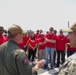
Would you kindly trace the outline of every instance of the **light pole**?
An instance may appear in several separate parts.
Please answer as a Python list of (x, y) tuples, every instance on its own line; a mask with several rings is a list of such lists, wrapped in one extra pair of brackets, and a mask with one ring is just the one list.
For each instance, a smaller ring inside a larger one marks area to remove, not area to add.
[(69, 20), (68, 23), (68, 29), (70, 27), (69, 24)]

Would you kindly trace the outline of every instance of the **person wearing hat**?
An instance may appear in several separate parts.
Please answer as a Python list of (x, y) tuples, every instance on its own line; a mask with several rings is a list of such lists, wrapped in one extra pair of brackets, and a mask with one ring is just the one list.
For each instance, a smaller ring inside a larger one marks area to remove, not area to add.
[[(60, 70), (58, 75), (76, 75), (76, 51), (75, 53), (68, 57), (64, 64), (62, 66)], [(76, 48), (76, 23), (74, 23), (71, 27), (66, 30), (63, 30), (63, 32), (68, 32), (69, 34), (70, 42), (70, 46), (74, 48)]]
[(21, 50), (18, 44), (22, 41), (23, 37), (23, 31), (21, 27), (17, 25), (13, 25), (9, 27), (8, 30), (8, 34), (9, 40), (5, 43), (1, 45), (0, 46), (0, 75), (37, 75), (37, 70), (45, 64), (45, 60), (43, 59), (37, 62), (36, 61), (36, 65), (34, 67), (30, 66), (27, 56), (25, 53), (25, 51)]

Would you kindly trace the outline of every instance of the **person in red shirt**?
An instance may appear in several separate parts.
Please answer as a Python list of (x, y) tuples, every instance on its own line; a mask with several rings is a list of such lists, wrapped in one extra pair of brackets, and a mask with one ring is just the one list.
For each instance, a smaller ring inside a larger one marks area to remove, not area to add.
[(45, 42), (46, 44), (44, 34), (40, 34), (41, 36), (42, 37), (38, 39), (38, 60), (45, 59)]
[(19, 42), (19, 47), (23, 50), (24, 50), (23, 46), (23, 42), (21, 42), (20, 44)]
[(70, 44), (70, 40), (68, 35), (67, 37), (67, 57), (71, 56), (72, 54), (76, 52), (76, 48), (71, 47)]
[(48, 56), (50, 55), (51, 56), (50, 63), (51, 69), (53, 69), (54, 65), (54, 52), (56, 40), (56, 37), (54, 33), (53, 32), (53, 27), (50, 27), (49, 32), (50, 33), (47, 33), (45, 37), (46, 43), (45, 49), (46, 53), (46, 63), (44, 68), (46, 69), (48, 66)]
[[(56, 48), (56, 43), (55, 45), (54, 56), (54, 65), (56, 65), (56, 59), (57, 61), (56, 57), (57, 55)], [(54, 30), (54, 33), (57, 38), (57, 30)]]
[(38, 30), (37, 29), (35, 36), (36, 39), (38, 39), (40, 35), (39, 36), (40, 31)]
[(21, 43), (19, 43), (20, 48), (24, 50), (26, 53), (28, 44), (29, 37), (30, 36), (28, 36), (26, 31), (24, 31), (23, 34), (23, 39)]
[(59, 34), (56, 39), (56, 44), (57, 56), (57, 65), (55, 66), (59, 67), (60, 63), (60, 56), (61, 54), (61, 58), (62, 64), (63, 64), (65, 60), (65, 56), (66, 44), (66, 39), (67, 39), (65, 35), (63, 33), (62, 29), (60, 29)]
[[(35, 38), (35, 34), (32, 32), (30, 35), (30, 37), (28, 43), (28, 59), (33, 62), (35, 57), (36, 53), (37, 42)], [(32, 56), (32, 60), (31, 58)]]
[(42, 28), (41, 30), (40, 28), (40, 34), (44, 33), (43, 32)]
[(6, 42), (7, 40), (7, 38), (2, 34), (4, 33), (4, 29), (1, 25), (0, 28), (0, 45)]
[(23, 38), (23, 43), (24, 51), (26, 52), (28, 48), (28, 44), (29, 36), (27, 35), (26, 34)]

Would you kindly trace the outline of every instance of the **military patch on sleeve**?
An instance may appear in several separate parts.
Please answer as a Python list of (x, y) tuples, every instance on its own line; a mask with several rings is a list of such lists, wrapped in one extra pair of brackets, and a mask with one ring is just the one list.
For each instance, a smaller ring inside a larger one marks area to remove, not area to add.
[(28, 64), (28, 58), (24, 58), (23, 60), (23, 64)]

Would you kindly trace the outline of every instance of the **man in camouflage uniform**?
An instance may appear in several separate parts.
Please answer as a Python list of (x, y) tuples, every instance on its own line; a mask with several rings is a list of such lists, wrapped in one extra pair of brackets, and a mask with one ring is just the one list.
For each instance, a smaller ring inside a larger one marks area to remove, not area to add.
[(21, 50), (18, 44), (22, 41), (23, 35), (23, 30), (21, 29), (22, 28), (17, 25), (12, 25), (14, 26), (9, 27), (8, 32), (9, 41), (1, 45), (0, 46), (0, 75), (37, 75), (37, 70), (45, 64), (45, 61), (43, 60), (37, 62), (35, 66), (35, 67), (32, 68), (32, 66), (30, 66), (27, 56), (23, 50)]
[[(60, 70), (58, 75), (76, 75), (76, 51), (74, 54), (67, 58), (67, 59), (63, 65), (62, 64), (61, 70)], [(69, 29), (65, 30), (62, 31), (67, 32), (69, 33), (70, 43), (71, 47), (76, 48), (76, 23), (74, 23)]]

